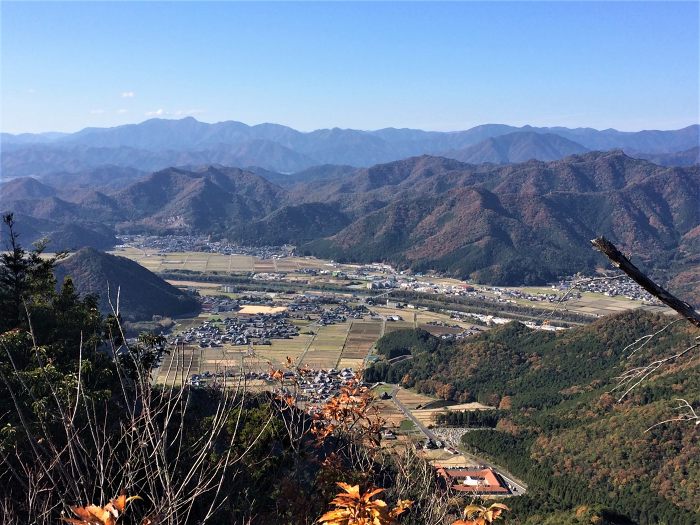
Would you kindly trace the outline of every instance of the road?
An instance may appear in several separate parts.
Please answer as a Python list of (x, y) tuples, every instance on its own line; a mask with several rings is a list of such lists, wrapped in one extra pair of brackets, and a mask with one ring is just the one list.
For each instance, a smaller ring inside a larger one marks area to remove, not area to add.
[(392, 390), (391, 395), (394, 402), (397, 407), (401, 410), (405, 417), (411, 420), (420, 431), (429, 439), (436, 441), (439, 439), (433, 432), (422, 424), (401, 401), (397, 397), (396, 393), (397, 395), (399, 388), (397, 384)]
[[(462, 453), (466, 458), (470, 458), (475, 465), (483, 465), (496, 471), (507, 484), (511, 485), (517, 489), (516, 495), (523, 495), (527, 491), (527, 487), (523, 482), (517, 481), (501, 467), (492, 463), (481, 457), (472, 454)], [(412, 421), (419, 430), (423, 433), (426, 438), (430, 439), (435, 442), (441, 439), (433, 432), (420, 422), (412, 413), (397, 397), (399, 386), (395, 385), (391, 392), (392, 399), (397, 407), (401, 410), (405, 417)]]

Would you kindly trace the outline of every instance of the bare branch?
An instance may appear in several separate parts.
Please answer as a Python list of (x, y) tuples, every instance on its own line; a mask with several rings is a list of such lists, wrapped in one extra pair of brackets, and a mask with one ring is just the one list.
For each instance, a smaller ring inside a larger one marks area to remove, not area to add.
[(681, 398), (676, 400), (681, 404), (675, 408), (678, 410), (685, 410), (686, 412), (676, 417), (665, 420), (657, 423), (648, 428), (645, 432), (648, 432), (654, 428), (671, 422), (681, 422), (694, 421), (696, 425), (700, 425), (700, 417), (687, 400)]
[(654, 282), (642, 272), (608, 240), (604, 237), (599, 237), (591, 241), (594, 247), (608, 257), (616, 267), (620, 268), (625, 273), (644, 289), (681, 315), (694, 325), (700, 328), (700, 314), (689, 304), (679, 299), (663, 288), (658, 285)]

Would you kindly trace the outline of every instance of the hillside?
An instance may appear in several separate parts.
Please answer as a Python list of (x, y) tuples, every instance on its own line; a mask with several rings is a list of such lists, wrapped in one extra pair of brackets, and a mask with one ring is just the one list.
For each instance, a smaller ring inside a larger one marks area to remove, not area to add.
[(115, 194), (114, 198), (125, 212), (128, 222), (121, 223), (122, 228), (129, 230), (146, 229), (153, 231), (200, 232), (222, 231), (230, 227), (246, 223), (253, 219), (264, 217), (278, 206), (284, 195), (283, 190), (260, 176), (239, 169), (209, 166), (196, 171), (190, 171), (172, 168), (155, 173)]
[(340, 165), (324, 164), (324, 165), (315, 166), (293, 173), (280, 173), (272, 172), (256, 168), (250, 168), (250, 170), (257, 174), (274, 183), (286, 188), (292, 187), (296, 184), (317, 181), (321, 181), (345, 177), (357, 170), (353, 166)]
[(0, 207), (6, 202), (28, 199), (39, 199), (53, 196), (57, 193), (54, 188), (32, 177), (21, 177), (0, 183)]
[(700, 466), (695, 459), (700, 451), (696, 433), (688, 423), (663, 424), (646, 433), (646, 428), (675, 415), (673, 398), (681, 396), (695, 404), (700, 401), (696, 378), (700, 368), (700, 362), (695, 356), (659, 373), (619, 405), (609, 393), (622, 369), (687, 346), (698, 333), (687, 324), (675, 324), (630, 362), (625, 347), (640, 337), (654, 332), (665, 326), (669, 320), (637, 310), (603, 319), (591, 325), (557, 334), (534, 331), (514, 322), (462, 343), (446, 343), (422, 331), (407, 330), (392, 332), (377, 343), (380, 354), (389, 357), (410, 352), (414, 357), (389, 366), (382, 359), (366, 372), (368, 381), (387, 380), (460, 402), (475, 400), (500, 407), (496, 429), (465, 434), (464, 445), (493, 458), (529, 483), (528, 495), (508, 501), (518, 523), (580, 523), (571, 518), (583, 505), (607, 508), (615, 523), (655, 524), (659, 523), (692, 524), (700, 520)]
[(44, 184), (37, 193), (31, 178), (14, 182), (14, 194), (24, 197), (34, 194), (39, 196), (3, 202), (5, 209), (54, 223), (101, 222), (119, 232), (139, 233), (214, 234), (245, 244), (297, 244), (301, 253), (348, 261), (369, 262), (381, 260), (420, 271), (431, 269), (482, 282), (498, 284), (539, 284), (579, 272), (592, 272), (605, 261), (589, 248), (589, 240), (603, 234), (638, 259), (644, 268), (682, 291), (690, 301), (700, 301), (700, 287), (697, 280), (697, 234), (700, 223), (700, 166), (666, 168), (617, 151), (591, 152), (547, 162), (534, 160), (506, 165), (475, 165), (441, 157), (421, 156), (355, 170), (330, 166), (312, 171), (306, 181), (281, 187), (267, 179), (278, 180), (261, 168), (251, 171), (212, 165), (195, 168), (167, 168), (110, 193), (80, 190), (44, 197)]
[(547, 161), (560, 159), (573, 154), (579, 154), (589, 151), (584, 146), (563, 137), (550, 133), (516, 132), (489, 138), (477, 144), (460, 149), (447, 151), (443, 155), (466, 163), (475, 164), (489, 163), (500, 164), (522, 162), (532, 159)]
[(656, 164), (667, 166), (690, 166), (696, 164), (700, 164), (700, 146), (696, 146), (687, 150), (669, 153), (659, 153), (655, 154), (645, 153), (631, 153), (634, 157), (645, 159)]
[(40, 180), (44, 183), (60, 189), (63, 194), (77, 190), (94, 190), (98, 187), (101, 192), (108, 192), (118, 190), (129, 185), (146, 176), (147, 172), (132, 168), (106, 165), (101, 165), (94, 168), (76, 172), (52, 172), (42, 176)]
[(297, 244), (302, 244), (321, 237), (331, 235), (348, 225), (350, 220), (345, 214), (332, 205), (321, 203), (306, 203), (295, 206), (284, 206), (276, 210), (259, 220), (243, 223), (238, 226), (227, 231), (227, 236), (243, 243), (257, 245), (278, 245), (290, 243)]
[(113, 232), (109, 228), (99, 225), (93, 225), (67, 224), (46, 234), (45, 237), (49, 240), (46, 248), (47, 252), (72, 251), (87, 247), (102, 250), (109, 250), (119, 243)]
[(506, 284), (546, 282), (560, 275), (592, 270), (604, 261), (591, 251), (588, 240), (600, 235), (607, 236), (641, 259), (651, 268), (678, 268), (695, 264), (679, 250), (683, 238), (700, 223), (700, 175), (697, 168), (663, 168), (641, 160), (633, 159), (618, 151), (607, 153), (590, 153), (547, 163), (534, 161), (502, 167), (473, 166), (446, 159), (421, 157), (360, 170), (355, 175), (321, 185), (307, 185), (294, 190), (294, 195), (311, 201), (334, 202), (355, 220), (331, 237), (314, 241), (302, 247), (302, 251), (342, 260), (370, 261), (380, 259), (419, 270), (433, 269), (484, 282)]
[(77, 291), (81, 294), (97, 294), (99, 298), (99, 308), (105, 314), (111, 313), (110, 300), (115, 307), (118, 293), (120, 314), (127, 320), (150, 320), (154, 315), (175, 316), (199, 311), (199, 303), (192, 297), (179, 290), (140, 265), (126, 258), (112, 255), (90, 248), (83, 248), (58, 265), (55, 271), (57, 282), (61, 284), (66, 276), (71, 276)]

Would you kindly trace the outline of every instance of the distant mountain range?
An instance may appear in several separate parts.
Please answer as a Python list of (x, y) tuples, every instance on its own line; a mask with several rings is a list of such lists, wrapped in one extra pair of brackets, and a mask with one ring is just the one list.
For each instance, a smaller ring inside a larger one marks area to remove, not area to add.
[(254, 166), (275, 172), (290, 173), (325, 164), (365, 167), (425, 154), (449, 157), (471, 163), (510, 163), (528, 160), (556, 160), (570, 154), (594, 150), (621, 149), (674, 162), (673, 155), (697, 147), (700, 143), (700, 127), (693, 125), (679, 130), (627, 132), (581, 128), (514, 126), (490, 124), (475, 127), (465, 131), (441, 132), (390, 128), (372, 131), (332, 128), (305, 133), (277, 124), (248, 125), (233, 121), (208, 124), (189, 117), (179, 120), (153, 119), (141, 123), (108, 128), (88, 128), (72, 134), (53, 133), (12, 135), (1, 133), (2, 153), (0, 165), (4, 179), (25, 176), (42, 176), (57, 172), (78, 173), (105, 165), (150, 172), (168, 167), (213, 164), (241, 167)]
[(591, 272), (605, 261), (590, 248), (589, 239), (604, 234), (667, 281), (695, 295), (700, 255), (700, 166), (667, 168), (617, 152), (589, 152), (548, 162), (534, 161), (503, 165), (466, 163), (441, 157), (421, 156), (354, 170), (330, 165), (310, 172), (285, 188), (268, 180), (284, 175), (215, 166), (192, 169), (168, 168), (106, 192), (61, 190), (27, 177), (5, 183), (0, 189), (0, 208), (31, 218), (31, 227), (38, 231), (81, 222), (93, 232), (98, 221), (119, 232), (208, 234), (248, 244), (295, 243), (301, 252), (347, 261), (383, 260), (417, 270), (432, 269), (493, 284), (541, 283), (578, 272)]
[(700, 164), (700, 146), (696, 146), (687, 150), (670, 153), (659, 153), (655, 154), (645, 153), (632, 153), (632, 155), (638, 158), (646, 159), (656, 164), (667, 166), (690, 166), (696, 164)]
[(522, 162), (533, 159), (546, 161), (560, 159), (569, 155), (583, 153), (589, 150), (583, 146), (559, 135), (548, 133), (538, 133), (530, 131), (517, 132), (490, 138), (471, 146), (445, 152), (444, 156), (472, 164), (492, 163), (497, 164), (502, 164)]

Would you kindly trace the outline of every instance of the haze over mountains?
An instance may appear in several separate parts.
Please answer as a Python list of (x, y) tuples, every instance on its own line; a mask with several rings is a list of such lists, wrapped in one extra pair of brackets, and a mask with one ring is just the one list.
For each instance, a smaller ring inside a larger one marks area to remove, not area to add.
[[(72, 134), (53, 133), (13, 135), (2, 133), (2, 177), (7, 178), (23, 176), (41, 176), (57, 172), (78, 172), (105, 165), (153, 171), (172, 166), (215, 164), (240, 167), (254, 166), (283, 173), (300, 171), (318, 165), (329, 164), (365, 167), (425, 154), (450, 157), (472, 163), (490, 162), (503, 163), (518, 162), (531, 159), (554, 160), (570, 154), (593, 150), (623, 149), (627, 152), (650, 156), (676, 154), (697, 147), (700, 142), (699, 126), (693, 125), (679, 130), (626, 132), (610, 129), (601, 131), (590, 128), (539, 127), (487, 124), (463, 131), (443, 132), (390, 128), (368, 131), (333, 128), (304, 133), (279, 124), (262, 124), (251, 126), (233, 121), (210, 124), (189, 117), (179, 120), (153, 119), (141, 123), (108, 128), (88, 128)], [(688, 162), (671, 156), (657, 158), (671, 162)]]
[(580, 271), (590, 272), (603, 261), (588, 246), (589, 239), (602, 234), (643, 259), (648, 267), (699, 299), (698, 275), (700, 271), (700, 188), (698, 159), (699, 125), (672, 131), (621, 132), (614, 130), (521, 127), (491, 124), (453, 133), (391, 128), (374, 131), (327, 129), (304, 133), (276, 124), (247, 125), (234, 121), (209, 124), (187, 118), (179, 120), (156, 119), (114, 128), (87, 128), (74, 134), (2, 135), (2, 174), (5, 181), (0, 188), (0, 210), (15, 212), (27, 241), (49, 235), (54, 249), (87, 246), (103, 249), (113, 244), (117, 233), (181, 234), (212, 235), (244, 244), (296, 244), (302, 253), (351, 261), (383, 260), (417, 270), (432, 269), (460, 277), (498, 284), (542, 283)]

